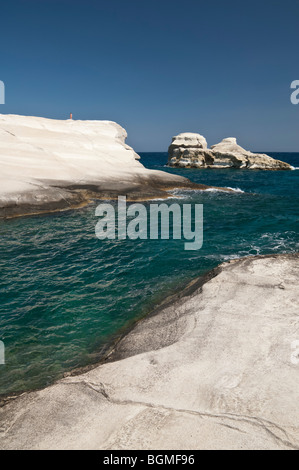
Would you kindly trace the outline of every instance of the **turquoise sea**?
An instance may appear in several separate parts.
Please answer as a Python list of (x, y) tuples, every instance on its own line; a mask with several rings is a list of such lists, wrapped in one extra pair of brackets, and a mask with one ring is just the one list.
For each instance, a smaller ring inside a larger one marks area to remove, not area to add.
[[(99, 361), (112, 340), (136, 319), (145, 315), (166, 296), (181, 288), (193, 278), (203, 274), (223, 261), (242, 256), (273, 253), (287, 253), (299, 251), (299, 171), (284, 172), (236, 170), (181, 170), (165, 168), (167, 153), (141, 153), (142, 162), (146, 167), (180, 174), (196, 182), (239, 189), (235, 193), (190, 191), (176, 191), (177, 198), (169, 199), (169, 203), (197, 202), (204, 204), (204, 245), (200, 251), (185, 251), (182, 240), (98, 240), (95, 236), (95, 226), (98, 219), (95, 215), (95, 204), (79, 210), (0, 222), (0, 290), (1, 294), (0, 317), (0, 339), (5, 343), (6, 365), (0, 365), (0, 395), (45, 386), (62, 376), (68, 370)], [(299, 154), (269, 154), (288, 162), (299, 168)]]

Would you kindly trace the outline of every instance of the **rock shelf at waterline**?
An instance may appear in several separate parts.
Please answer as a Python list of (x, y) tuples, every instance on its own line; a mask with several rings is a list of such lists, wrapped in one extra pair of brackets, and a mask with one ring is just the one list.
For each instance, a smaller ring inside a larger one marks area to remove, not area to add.
[(168, 162), (168, 166), (184, 168), (216, 168), (214, 169), (231, 168), (257, 170), (291, 170), (294, 168), (287, 163), (275, 159), (265, 154), (252, 153), (238, 145), (236, 138), (231, 137), (223, 139), (220, 143), (213, 145), (209, 150), (206, 139), (202, 135), (194, 133), (181, 133), (173, 138), (168, 150), (169, 157)]
[(119, 124), (109, 121), (85, 120), (56, 120), (37, 117), (14, 115), (0, 115), (0, 218), (69, 209), (87, 204), (92, 199), (116, 198), (120, 195), (127, 196), (128, 200), (145, 200), (158, 197), (166, 198), (170, 195), (166, 191), (175, 188), (207, 189), (205, 185), (191, 183), (188, 179), (162, 171), (148, 170), (138, 161), (139, 157), (133, 149), (124, 143), (128, 134)]
[(297, 319), (298, 301), (297, 291), (299, 270), (299, 254), (240, 258), (221, 265), (206, 276), (192, 282), (186, 289), (167, 301), (144, 320), (136, 324), (135, 328), (120, 341), (106, 362), (83, 374), (66, 377), (50, 387), (11, 399), (0, 409), (1, 429), (0, 449), (219, 449), (287, 450), (299, 448), (298, 374), (299, 360), (298, 338), (294, 325)]

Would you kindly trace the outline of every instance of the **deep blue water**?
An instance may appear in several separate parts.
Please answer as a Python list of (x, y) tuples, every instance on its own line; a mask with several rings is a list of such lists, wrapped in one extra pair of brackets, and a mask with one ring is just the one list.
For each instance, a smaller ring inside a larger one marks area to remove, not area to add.
[[(200, 251), (184, 251), (184, 243), (180, 240), (98, 240), (95, 236), (95, 204), (80, 210), (35, 217), (21, 218), (0, 223), (0, 271), (1, 275), (0, 340), (4, 341), (6, 349), (6, 366), (0, 365), (0, 394), (45, 386), (61, 376), (67, 370), (99, 360), (105, 348), (120, 330), (148, 312), (167, 295), (180, 288), (191, 279), (200, 275), (226, 260), (240, 256), (273, 253), (285, 253), (299, 251), (299, 171), (283, 172), (236, 170), (213, 170), (171, 169), (163, 167), (167, 161), (167, 153), (141, 154), (143, 164), (149, 168), (160, 169), (185, 176), (194, 181), (211, 185), (238, 188), (244, 192), (229, 193), (219, 192), (177, 191), (178, 199), (170, 199), (169, 203), (197, 202), (204, 204), (204, 245)], [(270, 154), (299, 168), (299, 154)]]

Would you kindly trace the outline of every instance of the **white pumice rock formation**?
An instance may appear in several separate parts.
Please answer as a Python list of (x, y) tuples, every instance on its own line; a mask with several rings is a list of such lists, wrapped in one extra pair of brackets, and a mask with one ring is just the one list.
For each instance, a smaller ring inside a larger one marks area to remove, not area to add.
[(289, 164), (275, 159), (265, 154), (257, 154), (246, 150), (237, 144), (236, 138), (225, 138), (220, 143), (213, 145), (208, 149), (207, 143), (205, 138), (199, 134), (193, 133), (183, 133), (173, 137), (172, 142), (168, 150), (169, 156), (168, 165), (171, 166), (185, 168), (229, 168), (251, 169), (266, 170), (291, 170), (292, 168)]
[(192, 184), (185, 178), (160, 171), (148, 170), (138, 161), (139, 157), (132, 148), (125, 144), (126, 131), (115, 122), (105, 121), (56, 120), (36, 117), (13, 115), (0, 115), (0, 217), (4, 217), (53, 210), (58, 210), (83, 204), (92, 198), (122, 195), (130, 196), (134, 199), (145, 199), (157, 196), (166, 197), (164, 190)]
[(299, 449), (299, 391), (298, 386), (299, 364), (298, 296), (299, 254), (244, 258), (225, 263), (209, 274), (205, 280), (199, 279), (135, 326), (133, 330), (121, 340), (107, 362), (79, 375), (70, 376), (43, 390), (27, 393), (7, 401), (0, 410), (0, 449), (145, 449), (252, 449)]

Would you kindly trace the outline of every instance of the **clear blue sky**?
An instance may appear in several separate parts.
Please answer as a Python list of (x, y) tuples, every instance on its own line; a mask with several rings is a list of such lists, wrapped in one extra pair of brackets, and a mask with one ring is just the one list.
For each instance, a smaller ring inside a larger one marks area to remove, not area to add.
[(0, 79), (6, 84), (6, 105), (0, 105), (0, 113), (34, 115), (64, 119), (72, 112), (75, 119), (105, 119), (117, 121), (126, 128), (129, 135), (128, 143), (138, 151), (166, 151), (172, 136), (185, 131), (198, 132), (205, 135), (210, 145), (228, 136), (236, 136), (240, 144), (252, 150), (269, 151), (299, 151), (299, 107), (290, 103), (290, 83), (299, 77), (299, 0), (253, 0), (249, 1), (221, 0), (150, 0), (10, 0), (1, 3), (0, 50)]

